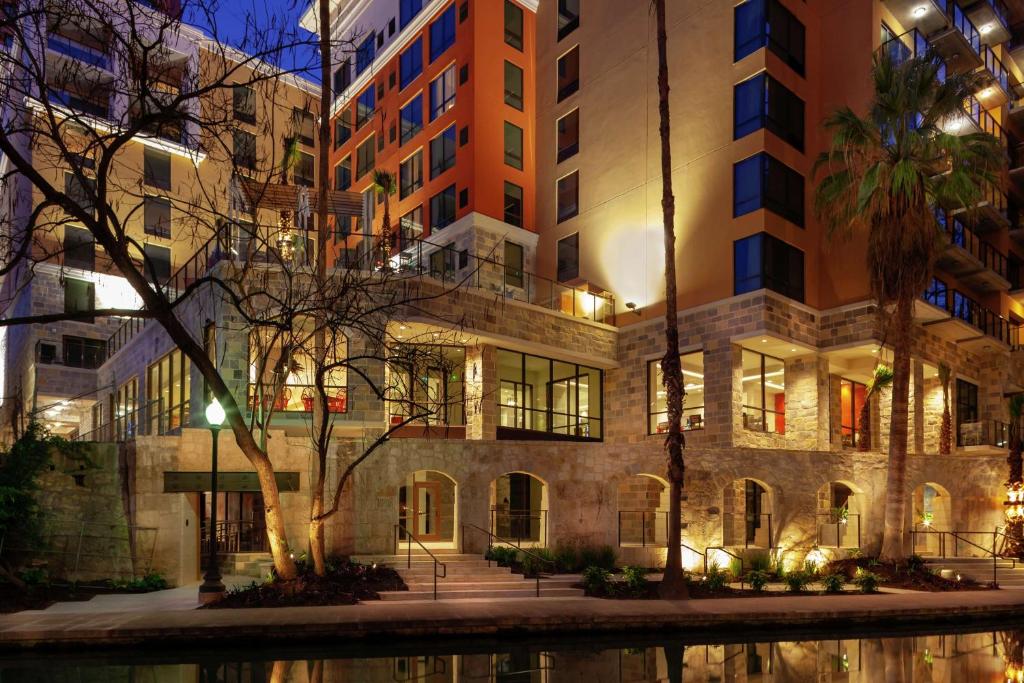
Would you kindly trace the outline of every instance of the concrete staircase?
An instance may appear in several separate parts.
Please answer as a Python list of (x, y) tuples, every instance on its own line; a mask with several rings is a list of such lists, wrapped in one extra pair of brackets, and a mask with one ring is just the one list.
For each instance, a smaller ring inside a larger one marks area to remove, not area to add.
[[(954, 578), (958, 574), (982, 584), (991, 583), (993, 574), (992, 558), (928, 558), (925, 563), (930, 569), (942, 571), (947, 578)], [(999, 558), (996, 562), (998, 584), (1002, 588), (1013, 588), (1024, 589), (1024, 563)]]
[[(537, 583), (535, 579), (528, 579), (519, 574), (513, 574), (510, 568), (497, 566), (494, 562), (489, 563), (479, 555), (461, 554), (454, 550), (434, 550), (435, 557), (446, 565), (446, 577), (437, 579), (437, 599), (508, 598), (534, 598), (537, 594)], [(356, 556), (351, 559), (365, 564), (376, 563), (392, 567), (401, 575), (409, 590), (405, 591), (381, 592), (380, 599), (391, 601), (434, 600), (434, 561), (423, 550), (412, 552), (411, 568), (406, 554)], [(581, 580), (576, 574), (540, 578), (540, 597), (583, 597), (583, 590), (571, 586)]]
[(257, 580), (265, 580), (273, 567), (272, 557), (269, 552), (240, 552), (221, 555), (221, 573), (227, 575), (251, 577)]

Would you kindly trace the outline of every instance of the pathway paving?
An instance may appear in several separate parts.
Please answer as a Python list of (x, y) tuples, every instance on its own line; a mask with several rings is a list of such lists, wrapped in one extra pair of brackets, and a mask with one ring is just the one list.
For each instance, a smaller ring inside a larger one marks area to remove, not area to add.
[(699, 631), (886, 625), (953, 623), (960, 625), (979, 619), (1020, 619), (1024, 614), (1024, 591), (989, 591), (938, 593), (888, 593), (873, 595), (805, 596), (659, 601), (604, 600), (589, 598), (531, 598), (475, 599), (408, 602), (368, 602), (352, 606), (206, 610), (189, 609), (183, 588), (144, 596), (132, 603), (108, 600), (78, 604), (95, 608), (72, 611), (65, 607), (0, 615), (0, 650), (30, 647), (88, 647), (142, 644), (167, 646), (216, 640), (254, 645), (259, 642), (310, 642), (317, 639), (459, 635), (496, 635), (535, 632), (579, 632), (665, 630)]

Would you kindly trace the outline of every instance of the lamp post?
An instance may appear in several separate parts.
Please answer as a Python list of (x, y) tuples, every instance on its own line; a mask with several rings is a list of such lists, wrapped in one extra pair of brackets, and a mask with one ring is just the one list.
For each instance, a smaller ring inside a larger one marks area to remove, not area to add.
[(199, 586), (199, 601), (203, 604), (215, 602), (223, 598), (225, 591), (218, 565), (216, 528), (217, 512), (218, 440), (219, 432), (226, 417), (225, 410), (214, 397), (205, 410), (205, 414), (212, 437), (211, 476), (211, 513), (208, 521), (209, 537), (209, 552), (206, 570), (203, 583)]

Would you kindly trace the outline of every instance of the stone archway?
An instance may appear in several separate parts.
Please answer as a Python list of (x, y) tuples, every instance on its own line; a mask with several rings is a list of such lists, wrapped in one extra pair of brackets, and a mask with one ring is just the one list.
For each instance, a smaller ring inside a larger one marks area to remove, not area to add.
[(863, 507), (865, 500), (863, 491), (849, 481), (829, 481), (818, 489), (816, 509), (816, 544), (822, 547), (835, 548), (860, 548), (863, 541)]
[(665, 546), (667, 539), (667, 517), (669, 505), (669, 483), (657, 476), (648, 474), (638, 474), (627, 477), (620, 482), (617, 493), (618, 513), (618, 546), (623, 547)]
[(420, 470), (408, 474), (399, 489), (398, 506), (399, 542), (408, 540), (410, 536), (427, 547), (456, 548), (458, 523), (458, 485), (454, 478), (440, 471)]
[(722, 545), (726, 547), (759, 548), (773, 548), (776, 521), (773, 516), (773, 494), (771, 488), (762, 481), (751, 478), (740, 478), (728, 483), (723, 492), (722, 521)]
[(933, 482), (926, 482), (919, 485), (914, 489), (909, 508), (910, 520), (910, 527), (913, 531), (913, 553), (920, 555), (941, 555), (944, 548), (942, 532), (953, 531), (953, 521), (952, 498), (947, 489), (941, 485)]
[(548, 531), (548, 487), (542, 479), (528, 472), (515, 471), (503, 474), (491, 482), (490, 491), (490, 532), (501, 538), (515, 544), (530, 547), (543, 547), (547, 545)]

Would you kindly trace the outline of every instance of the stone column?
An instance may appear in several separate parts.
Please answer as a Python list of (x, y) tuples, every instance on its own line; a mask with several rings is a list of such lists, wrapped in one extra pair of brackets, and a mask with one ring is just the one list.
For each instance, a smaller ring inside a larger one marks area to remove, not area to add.
[(494, 346), (482, 346), (466, 347), (465, 390), (466, 438), (478, 440), (495, 440), (498, 422), (498, 404), (497, 351)]
[(828, 448), (832, 451), (841, 451), (843, 447), (842, 432), (841, 378), (839, 375), (828, 375), (829, 392), (828, 399), (828, 411), (829, 437)]
[(924, 374), (924, 364), (918, 359), (913, 359), (911, 367), (911, 384), (909, 404), (909, 418), (908, 425), (910, 432), (908, 440), (908, 450), (913, 453), (921, 454), (925, 452), (925, 403), (926, 390)]
[[(820, 408), (827, 407), (827, 401), (822, 401), (821, 394), (827, 391), (827, 362), (813, 355), (790, 359), (786, 363), (785, 375), (786, 383), (786, 447), (799, 450), (817, 449), (823, 436), (827, 439), (827, 420), (823, 421)], [(821, 376), (820, 369), (823, 364), (826, 368), (824, 392), (820, 387)]]

